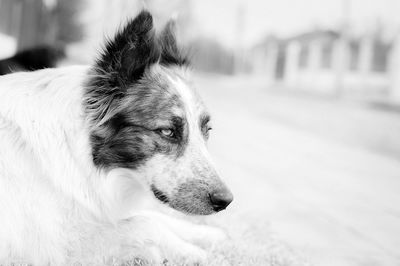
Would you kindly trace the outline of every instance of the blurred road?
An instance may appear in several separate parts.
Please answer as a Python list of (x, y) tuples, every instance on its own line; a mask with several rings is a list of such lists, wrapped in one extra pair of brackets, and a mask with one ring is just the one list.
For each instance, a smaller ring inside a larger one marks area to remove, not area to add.
[(201, 76), (198, 80), (199, 91), (213, 114), (213, 129), (209, 145), (218, 167), (235, 194), (235, 201), (228, 211), (238, 215), (229, 217), (229, 223), (235, 223), (234, 217), (238, 217), (258, 230), (268, 230), (295, 250), (302, 253), (314, 265), (328, 266), (383, 265), (391, 266), (400, 265), (400, 152), (400, 113), (385, 112), (357, 104), (339, 102), (334, 100), (283, 93), (268, 89), (258, 82), (249, 81), (244, 79)]

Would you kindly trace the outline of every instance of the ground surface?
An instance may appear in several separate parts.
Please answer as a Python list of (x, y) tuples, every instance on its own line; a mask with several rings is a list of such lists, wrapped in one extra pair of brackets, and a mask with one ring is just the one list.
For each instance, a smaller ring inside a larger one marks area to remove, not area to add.
[(214, 123), (209, 146), (222, 175), (235, 193), (234, 203), (227, 210), (211, 218), (211, 222), (227, 227), (233, 242), (227, 242), (213, 258), (214, 265), (289, 265), (354, 266), (391, 266), (400, 265), (400, 113), (384, 111), (354, 103), (281, 92), (279, 88), (269, 89), (261, 83), (243, 79), (200, 76), (198, 80), (199, 90), (214, 116)]

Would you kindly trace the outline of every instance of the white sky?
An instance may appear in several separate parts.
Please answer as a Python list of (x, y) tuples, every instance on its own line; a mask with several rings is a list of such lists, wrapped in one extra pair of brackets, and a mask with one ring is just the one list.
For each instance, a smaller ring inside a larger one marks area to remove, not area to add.
[[(237, 32), (243, 32), (241, 39), (245, 45), (250, 45), (261, 39), (268, 33), (276, 33), (279, 35), (291, 35), (303, 30), (318, 27), (333, 27), (337, 26), (343, 17), (343, 5), (348, 4), (350, 7), (350, 16), (352, 24), (361, 29), (366, 27), (370, 27), (379, 19), (384, 23), (392, 26), (396, 25), (400, 25), (400, 0), (192, 0), (193, 12), (196, 18), (197, 26), (202, 33), (216, 38), (228, 46), (232, 47), (240, 34)], [(238, 6), (242, 6), (245, 11), (243, 28), (238, 30), (238, 18), (237, 14)]]

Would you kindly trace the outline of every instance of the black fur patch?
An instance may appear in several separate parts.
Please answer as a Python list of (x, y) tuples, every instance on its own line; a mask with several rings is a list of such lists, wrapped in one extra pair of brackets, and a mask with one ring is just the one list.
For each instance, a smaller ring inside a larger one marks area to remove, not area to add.
[(63, 49), (58, 49), (54, 47), (48, 46), (40, 46), (21, 51), (12, 57), (0, 60), (0, 75), (3, 75), (17, 71), (30, 71), (37, 70), (45, 68), (50, 68), (55, 67), (57, 62), (64, 57), (65, 57), (65, 53)]
[(155, 32), (153, 28), (153, 20), (151, 14), (143, 10), (136, 18), (128, 22), (126, 26), (116, 34), (113, 39), (107, 41), (105, 49), (96, 63), (95, 71), (98, 76), (92, 79), (92, 87), (103, 88), (102, 93), (105, 93), (117, 87), (122, 92), (128, 86), (140, 79), (147, 67), (157, 62), (161, 55), (161, 51), (156, 39)]
[[(187, 141), (187, 133), (186, 118), (172, 110), (182, 109), (182, 104), (178, 96), (161, 73), (150, 73), (150, 67), (158, 63), (163, 66), (181, 66), (189, 62), (179, 52), (173, 32), (173, 25), (169, 23), (158, 38), (155, 33), (151, 14), (143, 10), (136, 18), (131, 21), (111, 40), (107, 42), (105, 49), (96, 63), (87, 86), (85, 102), (86, 113), (92, 125), (90, 138), (94, 163), (100, 167), (115, 167), (136, 168), (156, 153), (174, 154), (180, 156), (185, 148)], [(174, 138), (167, 138), (160, 133), (160, 129), (174, 129)]]

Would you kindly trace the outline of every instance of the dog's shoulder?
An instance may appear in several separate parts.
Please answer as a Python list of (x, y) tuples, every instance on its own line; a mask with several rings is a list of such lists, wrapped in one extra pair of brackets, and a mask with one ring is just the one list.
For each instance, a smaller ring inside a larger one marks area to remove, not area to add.
[(0, 115), (7, 116), (7, 114), (24, 112), (29, 114), (30, 109), (35, 112), (53, 109), (59, 109), (63, 106), (74, 104), (79, 105), (78, 101), (82, 101), (83, 89), (88, 78), (89, 66), (69, 66), (67, 67), (46, 69), (30, 72), (18, 72), (5, 75), (0, 77)]
[(7, 85), (11, 84), (14, 86), (25, 86), (29, 84), (28, 88), (34, 88), (36, 84), (31, 82), (39, 82), (42, 80), (56, 80), (62, 78), (66, 78), (70, 79), (70, 84), (74, 79), (76, 80), (87, 75), (89, 71), (90, 67), (85, 65), (75, 65), (73, 66), (69, 66), (57, 68), (48, 68), (34, 71), (20, 72), (16, 72), (1, 76), (0, 79), (0, 90), (6, 89)]

